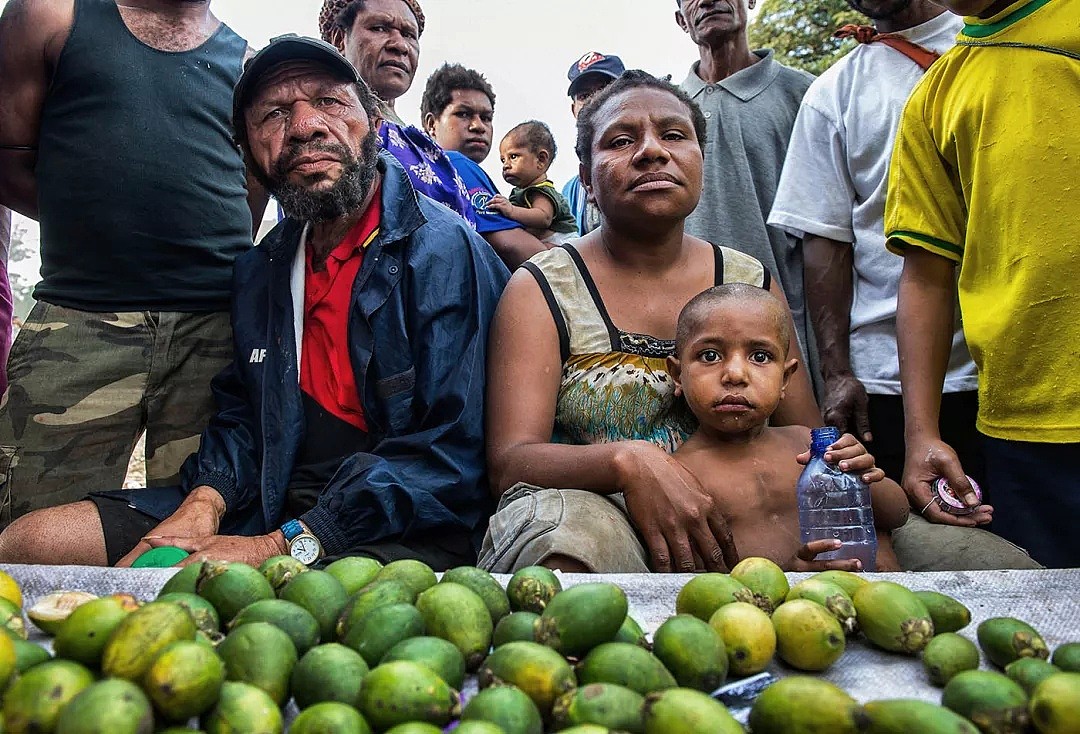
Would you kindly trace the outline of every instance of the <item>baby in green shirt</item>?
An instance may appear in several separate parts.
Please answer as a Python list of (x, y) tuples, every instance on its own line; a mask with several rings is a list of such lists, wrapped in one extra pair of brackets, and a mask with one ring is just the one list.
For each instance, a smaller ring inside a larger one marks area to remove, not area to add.
[(498, 195), (488, 201), (486, 208), (518, 223), (537, 238), (547, 242), (562, 242), (577, 232), (576, 223), (567, 201), (548, 178), (547, 173), (554, 160), (557, 150), (553, 135), (547, 125), (539, 121), (532, 120), (517, 125), (506, 134), (500, 143), (499, 149), (503, 178), (514, 187), (508, 198)]

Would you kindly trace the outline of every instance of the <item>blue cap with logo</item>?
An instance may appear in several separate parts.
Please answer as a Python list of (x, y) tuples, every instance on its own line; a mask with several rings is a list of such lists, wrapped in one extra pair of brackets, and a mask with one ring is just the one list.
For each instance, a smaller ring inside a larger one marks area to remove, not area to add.
[(595, 74), (607, 77), (612, 81), (622, 75), (625, 70), (625, 66), (619, 57), (611, 55), (606, 55), (592, 51), (585, 54), (571, 65), (568, 71), (567, 76), (571, 83), (568, 89), (568, 95), (572, 97), (589, 76)]

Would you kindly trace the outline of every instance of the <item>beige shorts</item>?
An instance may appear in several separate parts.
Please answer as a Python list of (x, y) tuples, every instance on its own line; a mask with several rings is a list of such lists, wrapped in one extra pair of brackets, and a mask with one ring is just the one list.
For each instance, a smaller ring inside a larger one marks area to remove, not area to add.
[(593, 492), (569, 489), (546, 489), (519, 482), (504, 494), (491, 521), (480, 552), (478, 566), (497, 573), (511, 573), (523, 567), (542, 564), (549, 558), (556, 556), (568, 557), (581, 563), (595, 573), (645, 573), (650, 572), (647, 553), (629, 519), (622, 495), (600, 495)]
[(906, 571), (964, 571), (1010, 569), (1039, 569), (1044, 568), (1018, 546), (991, 532), (982, 529), (930, 523), (913, 511), (904, 525), (892, 532), (892, 543), (901, 568)]
[[(492, 572), (511, 573), (525, 566), (538, 565), (555, 556), (569, 557), (597, 573), (646, 573), (650, 571), (647, 551), (630, 521), (622, 495), (601, 495), (587, 491), (567, 489), (545, 489), (520, 482), (504, 494), (491, 521), (480, 553), (478, 565)], [(908, 571), (938, 571), (1042, 568), (1023, 549), (986, 530), (930, 523), (913, 513), (906, 524), (892, 532), (892, 542), (901, 568)]]

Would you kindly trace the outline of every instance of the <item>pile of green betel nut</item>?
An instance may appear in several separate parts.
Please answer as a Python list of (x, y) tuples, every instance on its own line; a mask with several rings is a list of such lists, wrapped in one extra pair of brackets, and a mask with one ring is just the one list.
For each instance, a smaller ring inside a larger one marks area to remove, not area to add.
[[(613, 583), (582, 583), (563, 590), (558, 576), (534, 566), (517, 572), (505, 588), (484, 570), (463, 566), (438, 576), (422, 562), (347, 558), (315, 571), (284, 555), (253, 568), (244, 564), (207, 561), (185, 567), (147, 604), (125, 594), (97, 597), (74, 590), (43, 596), (26, 614), (53, 638), (55, 657), (27, 639), (19, 590), (0, 577), (0, 626), (0, 688), (4, 688), (1, 732), (73, 734), (144, 734), (200, 730), (209, 734), (275, 734), (285, 729), (284, 707), (292, 701), (299, 712), (288, 729), (295, 734), (440, 734), (448, 724), (459, 734), (606, 734), (728, 734), (745, 730), (711, 694), (729, 679), (762, 672), (777, 656), (793, 669), (821, 672), (841, 659), (849, 637), (858, 634), (882, 649), (905, 655), (920, 654), (929, 681), (944, 687), (941, 706), (917, 700), (887, 700), (860, 704), (835, 685), (809, 675), (786, 676), (763, 691), (748, 713), (753, 734), (850, 733), (1080, 733), (1080, 643), (1063, 644), (1052, 653), (1036, 631), (1017, 619), (993, 618), (978, 625), (978, 642), (989, 661), (1006, 672), (979, 671), (980, 649), (956, 632), (971, 623), (970, 611), (952, 597), (832, 570), (790, 586), (781, 568), (766, 559), (747, 558), (727, 574), (700, 574), (681, 589), (672, 615), (649, 638), (629, 615), (626, 594)], [(473, 672), (481, 690), (463, 705), (458, 692)]]

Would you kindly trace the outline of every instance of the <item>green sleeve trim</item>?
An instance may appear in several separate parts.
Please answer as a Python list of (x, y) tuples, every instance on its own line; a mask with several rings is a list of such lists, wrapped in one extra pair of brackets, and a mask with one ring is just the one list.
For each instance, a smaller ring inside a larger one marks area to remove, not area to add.
[(902, 250), (903, 248), (900, 244), (892, 241), (897, 238), (911, 240), (928, 245), (932, 248), (940, 251), (954, 258), (958, 258), (963, 256), (964, 251), (963, 247), (934, 237), (915, 232), (907, 231), (895, 231), (887, 234), (887, 240), (891, 248)]
[(962, 35), (975, 38), (984, 38), (995, 34), (1001, 31), (1031, 15), (1052, 1), (1050, 0), (1033, 0), (995, 23), (985, 25), (966, 23), (962, 30)]

